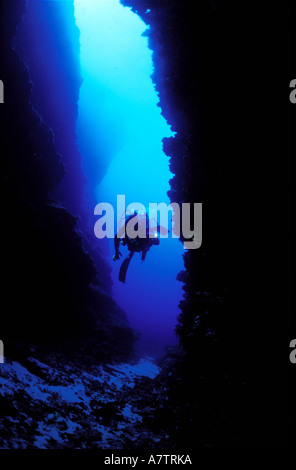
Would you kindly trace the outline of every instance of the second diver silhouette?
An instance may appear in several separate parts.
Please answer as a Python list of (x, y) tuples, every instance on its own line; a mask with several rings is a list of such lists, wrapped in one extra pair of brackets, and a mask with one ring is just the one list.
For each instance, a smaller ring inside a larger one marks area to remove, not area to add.
[[(158, 237), (158, 233), (168, 233), (168, 230), (163, 227), (160, 227), (156, 221), (155, 230), (149, 223), (149, 217), (147, 213), (139, 213), (138, 211), (134, 211), (134, 213), (129, 215), (125, 214), (125, 219), (123, 224), (115, 236), (114, 240), (115, 254), (113, 257), (113, 261), (119, 260), (122, 255), (119, 249), (120, 245), (128, 247), (129, 254), (122, 263), (119, 273), (119, 280), (125, 284), (128, 267), (135, 253), (141, 253), (141, 260), (144, 261), (148, 252), (153, 245), (159, 245), (160, 241)], [(139, 237), (138, 235), (134, 238), (129, 237), (126, 233), (126, 226), (131, 219), (135, 219), (133, 223), (136, 228), (138, 225), (138, 232), (139, 230), (139, 225), (141, 224), (145, 225), (146, 237)]]

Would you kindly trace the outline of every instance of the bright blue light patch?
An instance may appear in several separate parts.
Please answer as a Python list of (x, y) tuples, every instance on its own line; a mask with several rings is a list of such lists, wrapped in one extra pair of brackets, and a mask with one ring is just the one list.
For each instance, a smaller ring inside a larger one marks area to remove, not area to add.
[[(128, 8), (122, 6), (118, 0), (75, 0), (75, 16), (80, 32), (82, 73), (84, 81), (81, 89), (79, 105), (79, 114), (77, 126), (78, 145), (82, 155), (83, 167), (89, 186), (89, 190), (94, 196), (97, 203), (104, 201), (110, 203), (116, 208), (116, 196), (121, 194), (126, 196), (126, 205), (136, 201), (146, 206), (153, 202), (170, 204), (167, 193), (172, 175), (169, 169), (168, 159), (162, 150), (162, 138), (175, 135), (161, 114), (158, 95), (151, 79), (153, 71), (152, 52), (148, 47), (148, 38), (143, 34), (147, 29), (147, 25)], [(113, 264), (114, 292), (115, 299), (126, 311), (133, 327), (142, 332), (150, 341), (164, 344), (175, 341), (174, 329), (178, 312), (178, 304), (182, 297), (181, 285), (175, 279), (178, 272), (183, 269), (182, 246), (178, 240), (169, 238), (160, 240), (160, 245), (151, 248), (143, 265), (138, 256), (133, 259), (129, 268), (126, 285), (121, 285), (118, 280), (119, 263)], [(113, 249), (113, 239), (109, 244), (109, 258), (112, 259)], [(101, 242), (108, 251), (108, 245)]]

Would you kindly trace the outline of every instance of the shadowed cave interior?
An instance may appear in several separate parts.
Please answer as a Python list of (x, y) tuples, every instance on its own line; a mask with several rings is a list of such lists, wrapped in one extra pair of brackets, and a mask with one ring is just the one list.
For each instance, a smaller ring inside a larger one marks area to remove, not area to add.
[[(102, 17), (97, 56), (86, 55), (96, 23), (83, 32), (84, 15), (77, 16), (79, 8), (87, 8), (88, 2), (15, 0), (1, 4), (1, 78), (5, 86), (5, 103), (1, 108), (2, 129), (1, 186), (2, 216), (1, 245), (2, 289), (1, 338), (5, 346), (5, 364), (0, 366), (0, 448), (30, 448), (175, 449), (203, 447), (286, 447), (288, 440), (287, 368), (283, 367), (287, 325), (285, 315), (279, 323), (278, 312), (288, 311), (287, 280), (288, 246), (284, 230), (277, 236), (282, 252), (276, 251), (269, 230), (275, 212), (285, 228), (288, 207), (281, 203), (287, 197), (285, 157), (280, 165), (268, 157), (272, 151), (284, 155), (286, 150), (282, 131), (273, 120), (272, 105), (268, 100), (274, 83), (269, 81), (264, 97), (259, 86), (275, 53), (270, 33), (263, 64), (261, 30), (265, 12), (246, 10), (232, 1), (181, 2), (172, 0), (111, 0), (108, 4), (109, 29), (103, 27), (107, 20)], [(120, 286), (112, 259), (112, 242), (99, 243), (93, 234), (95, 204), (106, 197), (112, 202), (122, 190), (133, 201), (140, 194), (139, 202), (203, 202), (203, 243), (201, 249), (185, 251), (178, 240), (163, 241), (161, 251), (153, 248), (142, 265), (138, 261), (130, 268), (128, 285)], [(132, 75), (144, 69), (147, 80)], [(266, 342), (274, 345), (266, 357)], [(247, 18), (253, 27), (250, 39)], [(276, 191), (277, 203), (270, 205)]]

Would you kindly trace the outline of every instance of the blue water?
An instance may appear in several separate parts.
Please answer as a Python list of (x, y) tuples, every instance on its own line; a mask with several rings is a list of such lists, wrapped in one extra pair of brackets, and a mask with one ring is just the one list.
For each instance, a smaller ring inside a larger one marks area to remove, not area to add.
[[(147, 38), (143, 33), (148, 29), (145, 23), (127, 7), (123, 7), (118, 0), (75, 0), (75, 13), (77, 25), (80, 30), (81, 60), (83, 83), (80, 93), (77, 133), (78, 146), (82, 156), (82, 166), (88, 182), (85, 198), (93, 197), (96, 202), (108, 202), (116, 206), (116, 196), (123, 193), (126, 197), (126, 203), (139, 202), (147, 206), (151, 202), (164, 202), (169, 204), (167, 193), (172, 175), (169, 170), (168, 159), (162, 151), (162, 138), (175, 135), (161, 113), (158, 96), (151, 78), (153, 70), (152, 55)], [(127, 313), (131, 325), (142, 333), (142, 339), (156, 351), (165, 344), (176, 343), (174, 330), (178, 313), (178, 304), (182, 296), (181, 285), (175, 279), (177, 274), (183, 267), (183, 246), (177, 239), (161, 239), (160, 247), (152, 247), (143, 264), (138, 254), (132, 259), (125, 286), (118, 281), (120, 262), (113, 263), (113, 240), (96, 240), (99, 249), (104, 249), (113, 269), (113, 294), (116, 301)], [(124, 247), (121, 253), (126, 254)]]

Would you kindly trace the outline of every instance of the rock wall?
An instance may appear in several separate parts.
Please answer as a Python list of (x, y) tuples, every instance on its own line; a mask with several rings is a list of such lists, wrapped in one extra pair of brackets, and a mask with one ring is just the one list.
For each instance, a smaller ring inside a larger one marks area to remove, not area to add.
[[(94, 261), (86, 249), (87, 244), (77, 224), (77, 217), (52, 197), (53, 191), (63, 180), (70, 165), (70, 158), (62, 150), (62, 133), (67, 145), (75, 149), (74, 121), (79, 82), (76, 69), (71, 87), (71, 71), (67, 70), (68, 76), (67, 84), (61, 83), (59, 90), (66, 85), (73, 91), (71, 106), (73, 114), (70, 124), (64, 123), (61, 133), (55, 133), (59, 123), (58, 117), (53, 116), (51, 108), (47, 110), (45, 120), (42, 113), (48, 103), (46, 96), (44, 106), (37, 111), (33, 103), (39, 93), (35, 90), (32, 98), (33, 83), (30, 78), (30, 66), (22, 61), (16, 46), (16, 32), (25, 13), (26, 1), (18, 0), (12, 4), (6, 1), (2, 6), (1, 77), (5, 86), (5, 104), (1, 106), (1, 123), (3, 134), (1, 141), (1, 183), (2, 220), (1, 241), (2, 293), (1, 338), (6, 343), (6, 353), (9, 357), (9, 343), (53, 344), (55, 342), (62, 345), (78, 342), (80, 346), (102, 357), (119, 355), (128, 356), (132, 352), (135, 335), (128, 325), (125, 315), (109, 295), (110, 283), (106, 266)], [(82, 188), (75, 186), (72, 190), (74, 196)], [(48, 126), (49, 116), (52, 120)], [(74, 170), (78, 172), (77, 163)]]
[[(276, 428), (287, 428), (288, 410), (274, 409), (273, 404), (281, 395), (283, 401), (288, 395), (286, 350), (288, 342), (287, 317), (288, 299), (285, 295), (289, 285), (289, 256), (287, 240), (288, 206), (288, 116), (280, 90), (288, 90), (283, 70), (287, 69), (287, 50), (282, 16), (276, 8), (231, 1), (122, 0), (123, 4), (131, 7), (150, 27), (147, 33), (155, 67), (153, 78), (159, 93), (162, 112), (177, 135), (164, 141), (164, 149), (169, 158), (173, 176), (169, 193), (172, 202), (203, 202), (203, 246), (198, 250), (190, 250), (184, 255), (185, 269), (179, 276), (185, 293), (177, 330), (187, 358), (180, 362), (179, 372), (183, 378), (178, 385), (172, 383), (172, 410), (178, 409), (184, 419), (175, 439), (185, 443), (203, 442), (207, 435), (218, 445), (243, 445), (247, 442), (285, 442), (286, 436), (279, 436)], [(274, 35), (276, 27), (280, 34)], [(275, 385), (275, 366), (277, 377)]]

